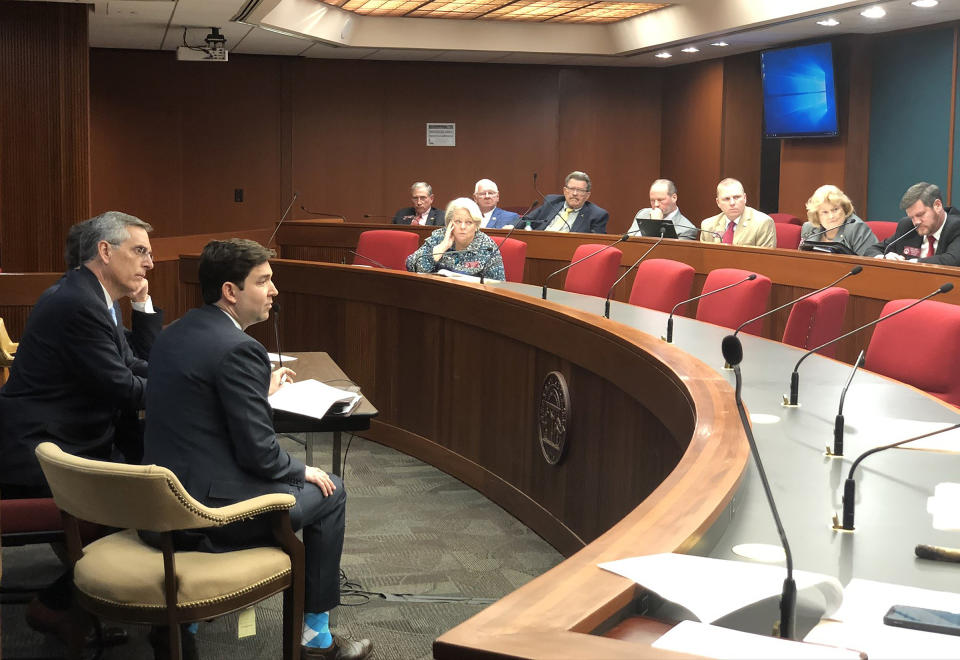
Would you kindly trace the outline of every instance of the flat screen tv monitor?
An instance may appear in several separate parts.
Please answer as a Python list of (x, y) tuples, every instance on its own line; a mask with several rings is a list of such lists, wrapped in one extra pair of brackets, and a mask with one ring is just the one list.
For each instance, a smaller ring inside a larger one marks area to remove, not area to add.
[(838, 129), (832, 48), (830, 42), (765, 51), (761, 54), (761, 60), (764, 106), (764, 131), (766, 137), (784, 138), (795, 137), (830, 137), (838, 135)]

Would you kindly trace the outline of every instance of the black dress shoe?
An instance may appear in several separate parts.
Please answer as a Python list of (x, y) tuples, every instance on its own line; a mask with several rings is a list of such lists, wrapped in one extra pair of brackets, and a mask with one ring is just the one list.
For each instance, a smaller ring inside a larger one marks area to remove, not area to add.
[(63, 644), (68, 646), (73, 632), (77, 629), (85, 630), (85, 647), (103, 648), (127, 643), (128, 635), (126, 630), (112, 626), (104, 626), (100, 627), (92, 617), (84, 616), (76, 619), (76, 612), (70, 609), (60, 610), (51, 608), (45, 605), (35, 597), (28, 605), (26, 613), (26, 623), (32, 629), (41, 633), (55, 635)]
[(372, 644), (369, 639), (353, 640), (333, 635), (333, 645), (323, 648), (302, 646), (301, 660), (362, 660), (368, 657), (372, 651)]

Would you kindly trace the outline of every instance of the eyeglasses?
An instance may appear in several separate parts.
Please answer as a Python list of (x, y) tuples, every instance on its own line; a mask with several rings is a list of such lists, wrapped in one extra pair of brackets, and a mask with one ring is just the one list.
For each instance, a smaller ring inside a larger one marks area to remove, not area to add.
[(580, 196), (585, 195), (589, 193), (589, 189), (585, 188), (575, 188), (565, 185), (564, 184), (564, 189), (576, 196)]
[(485, 192), (481, 192), (475, 193), (476, 197), (487, 198), (498, 197), (499, 193), (495, 191), (489, 191)]

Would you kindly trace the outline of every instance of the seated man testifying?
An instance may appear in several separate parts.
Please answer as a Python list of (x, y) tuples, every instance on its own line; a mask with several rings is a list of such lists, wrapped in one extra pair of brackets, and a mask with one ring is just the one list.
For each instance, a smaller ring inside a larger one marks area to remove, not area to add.
[[(294, 372), (282, 367), (271, 374), (266, 348), (243, 332), (247, 327), (267, 319), (277, 290), (272, 281), (272, 270), (268, 260), (275, 254), (252, 240), (235, 239), (207, 243), (201, 255), (198, 274), (205, 306), (192, 310), (160, 334), (152, 350), (148, 384), (144, 463), (163, 465), (174, 472), (191, 495), (208, 506), (219, 507), (267, 493), (290, 493), (297, 498), (290, 515), (295, 529), (302, 528), (305, 551), (305, 606), (302, 658), (366, 658), (373, 647), (368, 640), (355, 641), (332, 636), (328, 628), (329, 610), (339, 604), (339, 569), (344, 537), (346, 496), (341, 479), (293, 458), (277, 444), (268, 397)], [(181, 533), (177, 540), (178, 548), (214, 552), (275, 543), (268, 522), (254, 519), (215, 529)]]

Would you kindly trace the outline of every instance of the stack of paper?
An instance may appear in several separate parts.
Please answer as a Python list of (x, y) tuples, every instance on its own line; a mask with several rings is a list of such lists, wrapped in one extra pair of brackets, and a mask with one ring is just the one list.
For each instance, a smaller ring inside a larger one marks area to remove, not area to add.
[(360, 394), (333, 387), (312, 379), (286, 384), (269, 397), (269, 402), (274, 409), (290, 412), (319, 419), (328, 414), (337, 415), (345, 415), (350, 413), (357, 405), (362, 398)]

